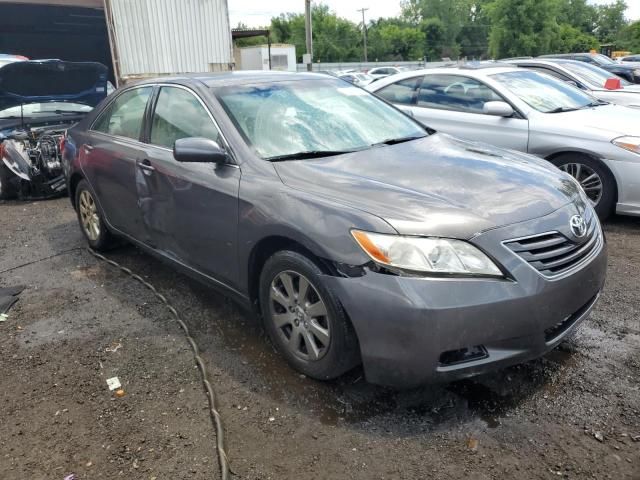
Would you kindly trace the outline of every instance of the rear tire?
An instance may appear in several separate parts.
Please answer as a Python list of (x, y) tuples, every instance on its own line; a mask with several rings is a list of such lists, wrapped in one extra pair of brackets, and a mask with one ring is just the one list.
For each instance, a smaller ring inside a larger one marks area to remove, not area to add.
[(357, 365), (360, 361), (358, 342), (355, 332), (335, 293), (323, 282), (321, 269), (308, 257), (300, 253), (292, 251), (279, 251), (268, 259), (260, 275), (260, 302), (265, 328), (277, 349), (293, 368), (314, 379), (325, 380), (336, 378)]
[[(592, 204), (600, 219), (604, 221), (614, 212), (615, 208), (617, 193), (617, 185), (615, 179), (609, 169), (600, 161), (585, 155), (573, 153), (567, 153), (554, 158), (549, 161), (562, 170), (571, 175), (579, 181), (587, 194), (592, 200)], [(595, 195), (597, 193), (598, 185), (600, 185), (601, 191), (596, 203), (594, 205)]]
[(97, 251), (104, 251), (110, 248), (113, 244), (113, 237), (106, 227), (103, 214), (87, 181), (82, 179), (76, 187), (74, 204), (76, 208), (77, 215), (81, 230), (91, 248)]
[(14, 180), (14, 175), (4, 163), (3, 164), (0, 159), (0, 200), (7, 200), (15, 198), (17, 194), (17, 190), (14, 185), (12, 181)]

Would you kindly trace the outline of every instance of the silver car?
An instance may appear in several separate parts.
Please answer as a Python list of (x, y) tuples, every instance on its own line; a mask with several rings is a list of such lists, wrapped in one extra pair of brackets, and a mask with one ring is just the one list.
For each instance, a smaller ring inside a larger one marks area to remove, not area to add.
[(484, 142), (510, 149), (531, 153), (548, 160), (577, 179), (602, 219), (614, 212), (631, 215), (640, 215), (640, 110), (606, 103), (566, 83), (537, 72), (498, 64), (484, 64), (407, 72), (372, 84), (366, 88), (411, 114), (428, 127), (463, 138)]
[[(603, 101), (636, 108), (640, 108), (640, 85), (631, 83), (597, 66), (573, 60), (559, 59), (513, 59), (505, 62), (550, 75), (560, 80), (573, 85)], [(619, 89), (615, 84), (612, 88), (607, 84), (613, 79), (619, 81)]]

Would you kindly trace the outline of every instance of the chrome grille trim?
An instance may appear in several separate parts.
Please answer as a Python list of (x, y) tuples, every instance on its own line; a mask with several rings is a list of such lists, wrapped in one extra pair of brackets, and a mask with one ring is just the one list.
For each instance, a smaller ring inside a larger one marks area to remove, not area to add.
[(603, 238), (595, 213), (591, 210), (585, 213), (590, 216), (587, 219), (587, 233), (582, 239), (574, 240), (557, 231), (553, 231), (504, 241), (503, 245), (545, 277), (552, 279), (563, 277), (579, 269), (590, 261), (601, 250), (603, 243)]

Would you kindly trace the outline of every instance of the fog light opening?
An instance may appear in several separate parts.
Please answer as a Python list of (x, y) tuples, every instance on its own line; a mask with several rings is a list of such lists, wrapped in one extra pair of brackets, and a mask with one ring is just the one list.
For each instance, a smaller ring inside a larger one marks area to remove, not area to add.
[(488, 357), (488, 353), (484, 346), (480, 345), (475, 346), (462, 348), (462, 349), (446, 351), (440, 355), (439, 363), (443, 366), (449, 366), (483, 359)]

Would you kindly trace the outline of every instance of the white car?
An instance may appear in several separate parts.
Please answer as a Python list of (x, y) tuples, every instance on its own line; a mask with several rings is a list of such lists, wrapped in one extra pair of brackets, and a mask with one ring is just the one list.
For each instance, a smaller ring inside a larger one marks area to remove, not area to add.
[(640, 54), (632, 54), (634, 55), (629, 55), (617, 58), (616, 62), (623, 64), (638, 66), (640, 66)]
[[(574, 60), (560, 59), (535, 59), (521, 59), (507, 60), (506, 63), (514, 64), (518, 66), (550, 75), (573, 85), (603, 101), (631, 107), (640, 108), (640, 84), (633, 84), (597, 66)], [(619, 88), (612, 88), (609, 83), (619, 81)]]
[[(600, 216), (605, 218), (614, 211), (621, 214), (640, 215), (640, 110), (603, 102), (573, 86), (544, 74), (517, 67), (508, 67), (497, 63), (412, 71), (373, 83), (365, 88), (407, 112), (428, 127), (460, 137), (533, 154), (546, 159), (574, 177), (582, 186)], [(477, 150), (484, 151), (480, 143)], [(491, 161), (489, 153), (486, 161)]]
[(348, 82), (360, 87), (363, 87), (373, 82), (374, 78), (366, 73), (358, 72), (348, 72), (350, 73), (345, 73), (338, 75), (338, 77)]
[(370, 75), (376, 80), (392, 75), (408, 71), (408, 68), (403, 67), (386, 66), (388, 67), (378, 67), (371, 69), (367, 72)]

